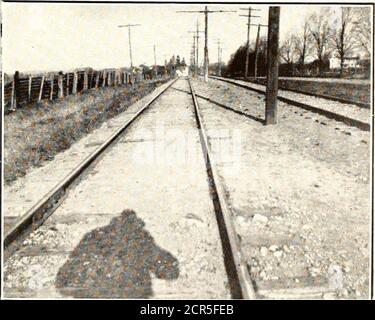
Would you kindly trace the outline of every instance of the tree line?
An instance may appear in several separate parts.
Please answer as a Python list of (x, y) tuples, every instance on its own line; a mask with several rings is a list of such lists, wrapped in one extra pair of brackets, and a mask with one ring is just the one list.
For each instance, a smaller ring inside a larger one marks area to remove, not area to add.
[[(332, 8), (324, 7), (317, 12), (312, 13), (306, 17), (301, 27), (297, 32), (289, 34), (285, 40), (281, 42), (279, 48), (280, 66), (279, 75), (304, 75), (313, 70), (316, 74), (320, 75), (324, 72), (329, 70), (329, 58), (334, 57), (340, 60), (340, 66), (339, 71), (341, 76), (343, 74), (345, 58), (351, 57), (355, 52), (362, 52), (369, 60), (371, 52), (371, 12), (369, 7), (343, 7), (339, 8), (336, 14)], [(246, 56), (246, 45), (241, 45), (231, 57), (226, 68), (225, 73), (232, 76), (243, 76), (244, 72)], [(267, 42), (265, 37), (261, 37), (258, 46), (258, 59), (257, 68), (259, 77), (266, 75), (266, 60)], [(252, 43), (249, 58), (249, 75), (254, 74), (255, 49), (256, 44)]]

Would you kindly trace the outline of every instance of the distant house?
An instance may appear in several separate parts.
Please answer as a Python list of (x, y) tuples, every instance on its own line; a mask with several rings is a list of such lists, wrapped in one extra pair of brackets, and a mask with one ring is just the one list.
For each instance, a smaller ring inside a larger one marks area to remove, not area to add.
[[(358, 63), (360, 59), (358, 56), (356, 57), (345, 57), (343, 62), (343, 67), (344, 69), (348, 69), (359, 68)], [(333, 57), (329, 59), (330, 65), (330, 69), (340, 69), (341, 65), (341, 61), (340, 59), (336, 57)]]

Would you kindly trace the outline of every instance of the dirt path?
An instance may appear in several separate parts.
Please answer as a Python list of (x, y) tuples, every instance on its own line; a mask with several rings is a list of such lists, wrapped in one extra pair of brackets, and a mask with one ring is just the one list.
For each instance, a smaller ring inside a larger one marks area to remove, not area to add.
[[(167, 298), (191, 299), (220, 298), (230, 298), (219, 235), (212, 200), (210, 199), (205, 166), (200, 148), (190, 96), (176, 90), (169, 89), (129, 130), (127, 134), (109, 150), (82, 181), (70, 191), (65, 201), (41, 227), (25, 240), (23, 248), (8, 259), (4, 267), (5, 297), (48, 297)], [(180, 80), (173, 86), (183, 90), (188, 90), (187, 80)]]
[[(371, 204), (369, 179), (370, 167), (370, 134), (353, 128), (349, 128), (332, 120), (279, 103), (279, 124), (265, 127), (259, 122), (223, 109), (203, 99), (199, 99), (212, 149), (228, 155), (227, 159), (216, 159), (218, 169), (227, 190), (228, 200), (232, 209), (243, 252), (247, 260), (250, 273), (256, 283), (258, 296), (268, 298), (344, 298), (367, 299), (369, 291), (369, 237)], [(262, 119), (264, 101), (257, 94), (212, 80), (206, 85), (199, 81), (193, 81), (197, 93), (211, 98), (235, 109)], [(226, 138), (218, 139), (209, 131), (226, 130)], [(235, 134), (240, 145), (224, 143), (233, 139)]]

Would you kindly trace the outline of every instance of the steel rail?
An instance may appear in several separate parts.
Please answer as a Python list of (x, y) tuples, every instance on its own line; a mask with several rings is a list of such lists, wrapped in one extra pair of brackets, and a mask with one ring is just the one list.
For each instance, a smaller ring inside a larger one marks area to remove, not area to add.
[(219, 176), (210, 156), (210, 147), (206, 133), (203, 125), (202, 114), (199, 107), (193, 87), (189, 78), (188, 81), (192, 97), (194, 107), (194, 111), (200, 138), (201, 145), (206, 164), (207, 171), (210, 181), (210, 190), (213, 200), (220, 234), (222, 241), (225, 264), (228, 276), (229, 283), (231, 288), (232, 298), (239, 299), (255, 299), (256, 297), (254, 288), (247, 269), (246, 264), (242, 257), (238, 237), (232, 219), (232, 214), (227, 204), (223, 187), (219, 182)]
[[(321, 98), (328, 100), (335, 101), (347, 104), (350, 104), (358, 106), (362, 108), (369, 109), (371, 108), (371, 104), (366, 102), (362, 102), (357, 100), (352, 100), (334, 96), (329, 95), (320, 93), (314, 93), (298, 89), (284, 88), (286, 87), (279, 86), (279, 89), (286, 91), (288, 91), (302, 94), (314, 97)], [(265, 85), (260, 82), (254, 81), (256, 80), (244, 79), (237, 79), (243, 81), (260, 85)], [(296, 81), (298, 80), (294, 80), (292, 81)]]
[(169, 84), (157, 94), (137, 112), (123, 125), (115, 132), (92, 153), (89, 155), (79, 164), (61, 181), (41, 199), (23, 215), (16, 220), (14, 225), (5, 233), (3, 244), (5, 249), (13, 242), (20, 237), (25, 235), (41, 226), (44, 222), (57, 208), (62, 202), (64, 196), (67, 190), (82, 174), (113, 142), (150, 106), (169, 88), (179, 79), (177, 78), (169, 82)]
[[(357, 100), (352, 100), (334, 96), (329, 95), (320, 93), (314, 93), (298, 89), (287, 88), (280, 86), (279, 85), (279, 89), (286, 91), (288, 91), (302, 94), (314, 97), (321, 98), (328, 100), (335, 101), (347, 104), (352, 104), (358, 106), (362, 108), (370, 109), (371, 108), (371, 104), (366, 102), (362, 102)], [(235, 77), (231, 78), (227, 77), (223, 77), (221, 78), (239, 80), (246, 82), (264, 86), (263, 82), (262, 84), (258, 79), (258, 81), (251, 79), (246, 79), (239, 77)], [(290, 80), (293, 81), (299, 81), (297, 80)]]
[[(342, 122), (350, 126), (355, 127), (363, 131), (370, 131), (370, 124), (363, 122), (359, 120), (348, 117), (326, 110), (309, 105), (304, 103), (289, 99), (284, 97), (278, 96), (278, 100), (297, 107), (319, 114), (331, 119), (333, 119), (337, 121)], [(229, 83), (245, 89), (249, 90), (265, 95), (265, 91), (242, 84), (238, 83), (233, 80), (214, 76), (210, 76), (210, 78)]]

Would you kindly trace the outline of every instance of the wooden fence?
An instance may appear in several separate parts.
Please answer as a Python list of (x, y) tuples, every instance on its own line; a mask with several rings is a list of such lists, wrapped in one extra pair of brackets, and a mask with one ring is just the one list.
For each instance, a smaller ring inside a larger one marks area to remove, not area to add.
[(89, 71), (81, 71), (53, 74), (49, 74), (38, 76), (19, 77), (19, 73), (16, 72), (12, 81), (4, 85), (4, 109), (7, 114), (26, 104), (38, 102), (44, 99), (54, 100), (55, 99), (85, 91), (92, 88), (98, 88), (108, 86), (115, 86), (123, 84), (131, 84), (139, 81), (147, 76), (139, 72), (133, 73), (117, 69), (113, 70)]

